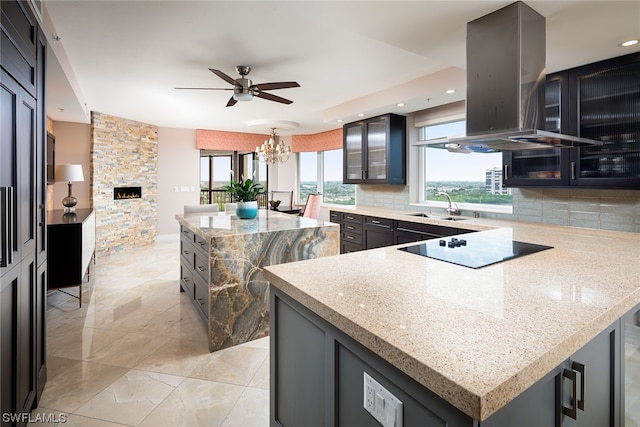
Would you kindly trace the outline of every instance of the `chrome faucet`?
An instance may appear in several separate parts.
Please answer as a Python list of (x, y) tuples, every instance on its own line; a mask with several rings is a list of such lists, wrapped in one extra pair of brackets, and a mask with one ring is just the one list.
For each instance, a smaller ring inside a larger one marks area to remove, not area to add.
[(452, 207), (452, 203), (451, 198), (446, 192), (436, 192), (435, 196), (445, 196), (448, 200), (448, 206), (446, 210), (449, 215), (460, 215), (462, 211), (458, 208), (457, 203), (455, 208)]

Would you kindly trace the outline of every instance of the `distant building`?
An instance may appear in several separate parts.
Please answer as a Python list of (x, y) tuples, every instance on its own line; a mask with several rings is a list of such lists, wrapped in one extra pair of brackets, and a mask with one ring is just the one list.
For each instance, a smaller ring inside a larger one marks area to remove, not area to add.
[(502, 182), (502, 169), (495, 167), (485, 171), (485, 186), (486, 192), (490, 194), (501, 195), (512, 195), (511, 188), (503, 187)]

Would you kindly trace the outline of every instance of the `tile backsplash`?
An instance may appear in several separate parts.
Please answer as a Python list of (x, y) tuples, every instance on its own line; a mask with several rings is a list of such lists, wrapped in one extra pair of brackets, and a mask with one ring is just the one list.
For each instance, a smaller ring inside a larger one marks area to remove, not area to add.
[[(513, 192), (513, 214), (488, 213), (480, 212), (481, 217), (578, 227), (619, 231), (640, 232), (640, 190), (539, 188), (533, 189), (515, 188)], [(355, 187), (357, 206), (371, 206), (403, 210), (424, 210), (410, 204), (409, 186), (359, 185)], [(463, 215), (472, 216), (473, 212), (463, 211)]]

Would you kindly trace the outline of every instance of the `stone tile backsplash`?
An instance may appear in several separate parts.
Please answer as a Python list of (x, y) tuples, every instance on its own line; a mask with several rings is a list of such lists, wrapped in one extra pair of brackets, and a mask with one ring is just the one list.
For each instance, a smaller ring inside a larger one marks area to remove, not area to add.
[[(592, 189), (557, 189), (547, 188), (527, 189), (513, 189), (513, 214), (488, 213), (480, 212), (480, 216), (485, 217), (536, 223), (618, 231), (640, 232), (640, 190)], [(394, 187), (379, 185), (357, 185), (356, 190), (357, 206), (371, 206), (413, 211), (425, 209), (410, 205), (409, 186)], [(472, 216), (473, 212), (463, 211), (463, 215)]]

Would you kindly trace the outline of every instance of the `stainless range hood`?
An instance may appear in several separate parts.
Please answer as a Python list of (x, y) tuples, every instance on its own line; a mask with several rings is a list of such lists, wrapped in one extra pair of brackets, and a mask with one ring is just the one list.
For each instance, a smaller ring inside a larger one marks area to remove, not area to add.
[(467, 24), (467, 86), (466, 109), (466, 136), (420, 141), (420, 145), (460, 152), (492, 152), (572, 147), (590, 145), (602, 145), (602, 142), (542, 130), (545, 122), (545, 18), (522, 2), (519, 1)]

